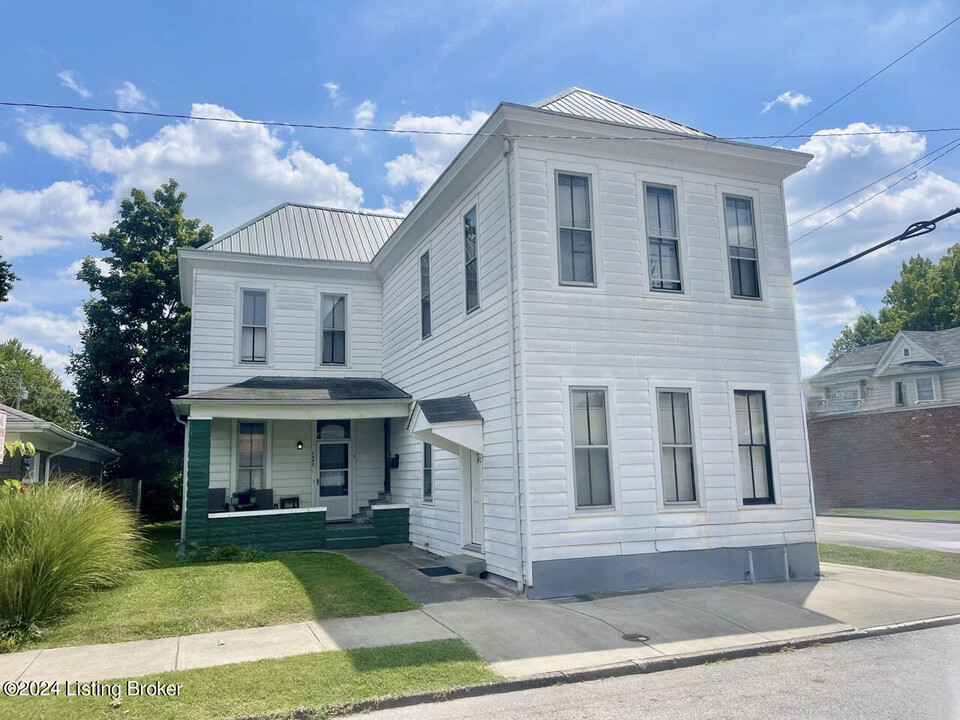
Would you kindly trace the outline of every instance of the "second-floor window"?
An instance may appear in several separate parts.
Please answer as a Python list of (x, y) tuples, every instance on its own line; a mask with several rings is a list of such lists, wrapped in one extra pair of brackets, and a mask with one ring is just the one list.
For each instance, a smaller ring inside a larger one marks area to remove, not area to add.
[(591, 285), (595, 284), (594, 269), (592, 220), (589, 177), (579, 175), (557, 174), (557, 212), (560, 265), (560, 283), (565, 284), (578, 284)]
[(478, 241), (477, 228), (477, 209), (475, 205), (463, 218), (464, 250), (465, 309), (468, 314), (479, 307)]
[(324, 295), (322, 297), (322, 342), (321, 363), (326, 364), (342, 365), (346, 363), (346, 295)]
[(935, 392), (932, 378), (926, 377), (928, 378), (917, 378), (915, 382), (917, 402), (929, 402), (935, 400)]
[(247, 363), (265, 363), (267, 359), (267, 292), (259, 290), (242, 290), (241, 340), (240, 361)]
[(743, 197), (725, 196), (724, 214), (731, 275), (731, 292), (734, 297), (756, 299), (760, 298), (757, 243), (752, 199)]
[(421, 336), (424, 339), (430, 336), (432, 331), (431, 318), (430, 274), (430, 256), (428, 251), (423, 254), (420, 258), (420, 305), (421, 327)]
[(894, 384), (895, 392), (895, 404), (899, 407), (903, 407), (907, 404), (905, 387), (904, 383), (900, 381), (896, 381)]
[(646, 185), (646, 207), (651, 289), (659, 291), (683, 292), (679, 256), (679, 237), (677, 227), (675, 193), (673, 187)]

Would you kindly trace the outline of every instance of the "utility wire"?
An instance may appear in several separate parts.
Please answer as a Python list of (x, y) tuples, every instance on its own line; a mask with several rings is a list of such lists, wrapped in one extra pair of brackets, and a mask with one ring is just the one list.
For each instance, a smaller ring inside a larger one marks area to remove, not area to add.
[(841, 218), (906, 180), (914, 178), (919, 171), (927, 167), (941, 158), (960, 147), (960, 139), (957, 139), (946, 145), (953, 145), (933, 159), (917, 168), (889, 185), (867, 197), (838, 215), (824, 222), (802, 235), (790, 241), (791, 245), (805, 238)]
[(946, 24), (872, 75), (850, 90), (821, 110), (810, 117), (787, 133), (773, 141), (770, 145), (774, 145), (782, 140), (792, 136), (798, 130), (802, 128), (813, 120), (829, 110), (867, 84), (906, 57), (935, 37), (960, 20), (960, 16), (958, 16)]
[(903, 233), (871, 247), (863, 251), (795, 281), (792, 285), (796, 286), (850, 263), (858, 259), (896, 242), (930, 233), (934, 231), (938, 222), (960, 213), (960, 206), (931, 220), (913, 223)]
[[(331, 124), (304, 123), (182, 114), (136, 110), (124, 110), (108, 108), (26, 102), (0, 101), (0, 107), (6, 107), (71, 111), (157, 118), (215, 122), (273, 127), (395, 134), (425, 135), (470, 137), (475, 135), (516, 139), (627, 140), (635, 141), (654, 140), (705, 141), (730, 140), (770, 140), (774, 135), (741, 135), (733, 136), (685, 135), (615, 136), (547, 134), (528, 134), (514, 135), (503, 133), (484, 133), (465, 131), (428, 130), (416, 129), (400, 129), (385, 127), (365, 127)], [(960, 131), (960, 127), (913, 129), (908, 128), (884, 130), (845, 132), (815, 132), (818, 137), (837, 137), (935, 133)], [(789, 134), (778, 138), (809, 139), (815, 134)]]

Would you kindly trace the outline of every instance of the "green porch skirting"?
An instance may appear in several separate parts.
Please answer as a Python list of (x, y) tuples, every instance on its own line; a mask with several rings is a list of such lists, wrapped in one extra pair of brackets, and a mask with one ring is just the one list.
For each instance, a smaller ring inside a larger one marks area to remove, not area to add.
[(279, 512), (266, 514), (230, 513), (217, 514), (208, 519), (208, 532), (207, 545), (212, 546), (236, 545), (242, 547), (250, 547), (265, 551), (310, 550), (324, 549), (326, 537), (326, 511), (320, 510), (289, 513)]
[(381, 545), (388, 544), (409, 543), (409, 507), (395, 507), (379, 508), (373, 505), (372, 509), (373, 523), (380, 541)]

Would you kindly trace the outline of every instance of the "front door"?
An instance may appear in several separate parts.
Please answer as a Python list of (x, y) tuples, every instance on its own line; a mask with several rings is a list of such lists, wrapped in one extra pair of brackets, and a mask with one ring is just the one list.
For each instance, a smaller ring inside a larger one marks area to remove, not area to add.
[(484, 514), (483, 507), (482, 458), (478, 453), (464, 449), (461, 452), (461, 466), (463, 482), (462, 495), (463, 541), (465, 547), (479, 552), (482, 548), (483, 536), (483, 520)]
[(316, 481), (316, 489), (319, 505), (327, 508), (326, 516), (328, 520), (349, 520), (352, 514), (350, 464), (350, 439), (344, 440), (319, 440), (317, 447), (318, 469)]

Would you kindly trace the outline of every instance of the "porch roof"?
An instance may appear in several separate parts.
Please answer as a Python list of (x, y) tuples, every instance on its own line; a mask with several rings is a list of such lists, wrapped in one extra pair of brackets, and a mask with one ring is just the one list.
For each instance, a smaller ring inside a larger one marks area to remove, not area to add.
[(458, 454), (461, 447), (469, 449), (482, 454), (484, 449), (483, 426), (483, 418), (469, 395), (421, 400), (417, 401), (408, 424), (415, 438), (453, 453)]

